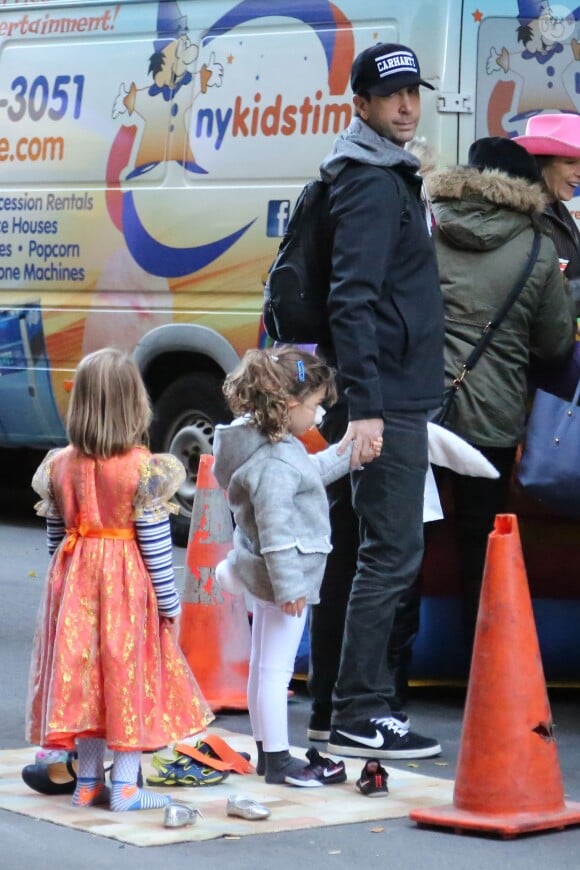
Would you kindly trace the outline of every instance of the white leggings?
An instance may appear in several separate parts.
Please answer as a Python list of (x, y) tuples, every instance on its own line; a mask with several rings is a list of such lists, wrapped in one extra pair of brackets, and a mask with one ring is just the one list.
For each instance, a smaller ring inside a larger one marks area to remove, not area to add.
[(293, 674), (295, 660), (306, 621), (307, 607), (300, 617), (288, 616), (275, 604), (253, 598), (252, 640), (248, 684), (248, 705), (254, 740), (263, 742), (263, 750), (270, 753), (289, 749), (287, 706), (287, 689)]

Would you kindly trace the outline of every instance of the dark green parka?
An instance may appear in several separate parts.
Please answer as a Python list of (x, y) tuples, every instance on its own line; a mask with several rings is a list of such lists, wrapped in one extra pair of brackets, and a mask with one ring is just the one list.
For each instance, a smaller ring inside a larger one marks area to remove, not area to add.
[[(428, 182), (437, 224), (435, 240), (445, 315), (445, 377), (447, 386), (458, 373), (481, 335), (482, 330), (496, 312), (521, 274), (532, 246), (534, 228), (545, 204), (541, 187), (499, 171), (456, 168), (431, 174)], [(561, 360), (572, 352), (575, 330), (574, 304), (560, 272), (557, 254), (551, 239), (543, 235), (537, 262), (521, 294), (458, 394), (447, 424), (451, 429), (470, 442), (487, 446), (509, 447), (519, 443), (524, 431), (528, 365), (531, 354), (546, 362)]]

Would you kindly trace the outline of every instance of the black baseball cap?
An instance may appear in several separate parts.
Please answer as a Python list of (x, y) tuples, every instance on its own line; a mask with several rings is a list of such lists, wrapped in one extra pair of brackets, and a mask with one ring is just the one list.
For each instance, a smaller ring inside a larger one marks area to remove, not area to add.
[(364, 50), (355, 58), (351, 71), (351, 88), (355, 94), (366, 93), (379, 96), (387, 96), (403, 88), (419, 85), (435, 90), (434, 86), (421, 78), (418, 58), (412, 50), (404, 45), (380, 43)]

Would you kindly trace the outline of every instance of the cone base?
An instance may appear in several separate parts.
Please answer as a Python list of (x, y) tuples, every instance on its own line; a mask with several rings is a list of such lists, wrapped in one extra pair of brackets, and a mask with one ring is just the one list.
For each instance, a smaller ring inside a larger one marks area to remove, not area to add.
[(553, 812), (520, 813), (506, 814), (477, 813), (459, 809), (452, 805), (414, 810), (409, 814), (410, 819), (416, 822), (420, 826), (434, 826), (451, 828), (458, 832), (466, 830), (499, 834), (506, 837), (537, 831), (552, 829), (562, 829), (568, 826), (580, 824), (580, 803), (576, 802), (563, 803), (562, 810)]
[(228, 694), (224, 697), (211, 698), (205, 695), (205, 699), (213, 713), (231, 710), (234, 711), (248, 711), (248, 706), (247, 697), (245, 694), (237, 696)]

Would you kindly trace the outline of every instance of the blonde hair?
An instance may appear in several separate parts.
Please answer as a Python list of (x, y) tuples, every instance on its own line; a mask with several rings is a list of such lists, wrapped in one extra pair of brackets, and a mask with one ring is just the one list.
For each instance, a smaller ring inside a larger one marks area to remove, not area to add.
[(295, 347), (283, 346), (277, 348), (247, 351), (240, 363), (225, 379), (223, 390), (230, 409), (235, 416), (250, 415), (258, 429), (272, 441), (279, 441), (289, 428), (289, 415), (288, 402), (293, 399), (301, 401), (312, 393), (325, 388), (324, 403), (329, 405), (336, 401), (336, 390), (333, 371), (320, 359), (312, 354)]
[(75, 373), (72, 394), (67, 416), (67, 433), (70, 443), (86, 456), (105, 458), (122, 454), (144, 441), (152, 417), (152, 413), (146, 389), (137, 367), (126, 353), (114, 348), (105, 348), (86, 356), (81, 360)]
[(420, 163), (419, 172), (423, 177), (434, 171), (437, 167), (438, 158), (436, 149), (428, 143), (427, 138), (418, 136), (414, 138), (406, 144), (405, 149), (419, 159)]

